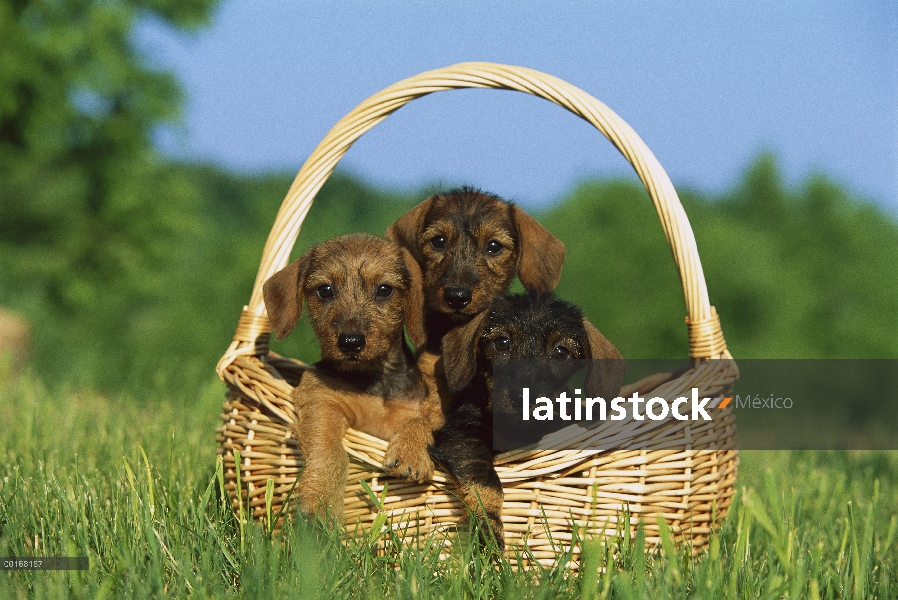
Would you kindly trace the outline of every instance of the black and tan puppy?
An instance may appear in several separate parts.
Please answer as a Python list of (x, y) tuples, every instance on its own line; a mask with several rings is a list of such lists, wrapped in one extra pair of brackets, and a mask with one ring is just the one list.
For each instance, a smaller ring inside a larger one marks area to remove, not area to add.
[(467, 188), (461, 188), (433, 196), (412, 209), (389, 227), (386, 237), (409, 250), (422, 269), (424, 282), (427, 348), (434, 353), (440, 352), (440, 340), (450, 330), (466, 323), (489, 307), (494, 299), (506, 293), (516, 272), (525, 290), (551, 292), (559, 281), (565, 254), (565, 245), (520, 208), (494, 195)]
[[(608, 398), (616, 396), (622, 385), (625, 365), (618, 350), (585, 318), (578, 307), (547, 294), (521, 294), (498, 298), (490, 308), (463, 326), (449, 331), (441, 340), (446, 381), (455, 403), (446, 416), (446, 424), (435, 433), (435, 443), (432, 454), (458, 481), (462, 497), (477, 519), (483, 520), (484, 515), (500, 547), (504, 546), (501, 519), (503, 489), (493, 464), (493, 413), (506, 412), (520, 419), (520, 400), (509, 390), (494, 389), (494, 366), (513, 360), (529, 359), (532, 363), (578, 359), (592, 359), (587, 369), (585, 385), (587, 394)], [(566, 382), (565, 369), (560, 367), (557, 373), (550, 373), (548, 380)]]
[(349, 461), (341, 443), (348, 426), (389, 441), (384, 466), (396, 474), (422, 481), (432, 476), (433, 464), (427, 452), (432, 442), (432, 430), (442, 425), (442, 410), (438, 398), (427, 401), (429, 394), (436, 394), (436, 385), (418, 370), (413, 352), (404, 341), (403, 326), (414, 344), (424, 343), (421, 270), (406, 250), (384, 239), (363, 235), (337, 237), (314, 247), (266, 281), (262, 290), (275, 337), (282, 340), (294, 329), (301, 315), (303, 302), (308, 304), (312, 327), (321, 346), (321, 361), (305, 372), (294, 392), (299, 443), (306, 465), (296, 489), (302, 511), (343, 517), (343, 490)]

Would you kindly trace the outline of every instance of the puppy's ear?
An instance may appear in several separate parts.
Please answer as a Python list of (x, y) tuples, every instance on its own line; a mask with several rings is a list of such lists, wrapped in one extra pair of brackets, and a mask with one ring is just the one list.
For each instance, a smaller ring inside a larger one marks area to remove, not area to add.
[(387, 239), (407, 249), (418, 262), (424, 262), (419, 239), (422, 232), (425, 220), (435, 197), (431, 197), (416, 206), (389, 226), (385, 234)]
[(420, 266), (408, 250), (402, 247), (401, 252), (405, 266), (409, 273), (410, 278), (405, 310), (406, 329), (411, 340), (418, 349), (426, 343), (426, 332), (424, 324), (425, 305), (423, 277)]
[(489, 311), (483, 311), (467, 324), (450, 330), (441, 340), (442, 360), (449, 390), (453, 393), (460, 391), (470, 382), (476, 371), (477, 358), (476, 353), (478, 340), (480, 336)]
[(511, 211), (519, 242), (519, 250), (517, 266), (518, 277), (527, 291), (552, 292), (560, 280), (565, 254), (565, 245), (534, 219), (517, 206), (511, 205)]
[(277, 339), (282, 340), (294, 329), (301, 315), (304, 284), (310, 258), (311, 250), (273, 275), (263, 285), (263, 296), (270, 323)]
[(606, 338), (584, 317), (582, 321), (586, 335), (588, 349), (587, 358), (591, 359), (587, 367), (585, 386), (587, 394), (591, 397), (599, 397), (609, 400), (618, 395), (623, 383), (626, 368), (626, 364), (617, 348)]

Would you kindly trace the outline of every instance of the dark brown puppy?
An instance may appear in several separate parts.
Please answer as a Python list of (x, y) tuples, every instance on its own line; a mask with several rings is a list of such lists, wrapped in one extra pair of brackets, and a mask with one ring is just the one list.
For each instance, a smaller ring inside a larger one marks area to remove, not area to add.
[(559, 281), (565, 254), (564, 244), (518, 207), (496, 196), (468, 188), (461, 188), (426, 199), (390, 226), (385, 236), (409, 250), (423, 270), (426, 313), (427, 349), (439, 353), (440, 341), (449, 330), (466, 323), (489, 307), (495, 298), (505, 293), (516, 271), (525, 289), (543, 292), (552, 291)]
[[(490, 307), (494, 300), (506, 292), (516, 272), (525, 289), (546, 292), (552, 291), (560, 279), (565, 253), (565, 245), (521, 209), (496, 196), (465, 187), (433, 196), (414, 208), (390, 226), (385, 236), (409, 250), (421, 267), (424, 274), (426, 347), (419, 355), (419, 367), (441, 385), (445, 384), (444, 361), (441, 357), (441, 341), (447, 332), (464, 325)], [(451, 394), (444, 388), (441, 395), (443, 405), (451, 401)], [(470, 498), (471, 490), (464, 490), (463, 495)]]
[(448, 387), (453, 396), (454, 405), (446, 417), (446, 424), (436, 432), (432, 455), (458, 480), (462, 497), (476, 518), (482, 522), (484, 515), (500, 547), (504, 545), (501, 512), (504, 497), (501, 483), (493, 464), (493, 413), (508, 412), (520, 418), (520, 401), (510, 396), (507, 390), (500, 392), (493, 387), (493, 364), (518, 359), (550, 359), (561, 361), (573, 359), (612, 359), (592, 361), (588, 368), (585, 384), (587, 394), (609, 398), (616, 396), (622, 385), (625, 365), (618, 350), (585, 318), (578, 307), (547, 294), (520, 294), (498, 298), (490, 308), (463, 326), (449, 331), (442, 340), (443, 359)]
[[(406, 250), (388, 241), (371, 236), (355, 235), (340, 237), (317, 245), (265, 282), (263, 292), (269, 317), (278, 340), (288, 336), (299, 320), (304, 300), (308, 305), (312, 326), (321, 346), (321, 360), (305, 373), (294, 392), (299, 443), (306, 465), (296, 489), (303, 512), (328, 514), (340, 518), (343, 513), (343, 494), (348, 462), (342, 443), (346, 428), (351, 427), (390, 441), (384, 465), (396, 474), (422, 481), (432, 476), (433, 464), (428, 454), (433, 429), (443, 424), (439, 400), (427, 402), (428, 394), (436, 394), (436, 385), (418, 370), (413, 352), (404, 341), (403, 325), (414, 343), (424, 342), (421, 270)], [(426, 411), (428, 406), (435, 406), (437, 411)]]

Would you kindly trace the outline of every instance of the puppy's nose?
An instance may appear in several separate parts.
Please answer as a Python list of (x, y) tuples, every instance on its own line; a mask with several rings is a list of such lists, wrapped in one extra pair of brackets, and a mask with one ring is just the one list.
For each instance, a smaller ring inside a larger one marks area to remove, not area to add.
[(472, 292), (470, 288), (459, 286), (452, 286), (448, 287), (445, 287), (443, 291), (444, 300), (450, 307), (456, 310), (460, 310), (469, 304), (472, 298)]
[(366, 341), (364, 334), (357, 332), (350, 332), (348, 333), (341, 333), (338, 338), (338, 345), (341, 350), (348, 353), (359, 353), (364, 349)]

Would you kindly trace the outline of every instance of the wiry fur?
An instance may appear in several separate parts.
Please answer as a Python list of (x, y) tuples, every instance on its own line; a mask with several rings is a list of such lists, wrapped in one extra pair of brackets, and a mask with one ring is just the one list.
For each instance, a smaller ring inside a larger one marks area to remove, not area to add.
[[(518, 207), (496, 196), (465, 187), (431, 197), (414, 208), (390, 226), (385, 236), (406, 248), (420, 265), (423, 273), (425, 304), (425, 325), (429, 350), (439, 352), (440, 339), (451, 329), (466, 323), (489, 307), (495, 298), (505, 293), (516, 272), (525, 289), (544, 292), (552, 291), (559, 281), (565, 253), (564, 244)], [(450, 302), (453, 291), (470, 298), (467, 302)]]
[[(448, 388), (453, 397), (453, 407), (446, 416), (446, 424), (436, 432), (432, 454), (459, 482), (464, 501), (471, 507), (482, 507), (487, 522), (501, 546), (503, 535), (501, 512), (504, 494), (493, 464), (493, 413), (519, 410), (506, 392), (498, 393), (493, 386), (493, 366), (495, 362), (516, 359), (552, 359), (560, 346), (568, 350), (564, 359), (600, 359), (591, 364), (585, 380), (588, 393), (612, 397), (620, 390), (624, 374), (624, 364), (617, 349), (593, 327), (578, 308), (549, 294), (520, 294), (498, 298), (490, 308), (464, 326), (449, 331), (442, 340), (443, 361)], [(500, 338), (508, 339), (508, 350), (498, 350), (496, 341)], [(475, 509), (474, 516), (482, 520), (482, 515)]]
[[(363, 235), (342, 236), (315, 246), (268, 280), (262, 288), (273, 331), (280, 340), (291, 332), (300, 318), (304, 302), (308, 305), (311, 323), (321, 347), (321, 361), (304, 374), (294, 392), (299, 442), (306, 465), (296, 489), (302, 511), (343, 517), (343, 491), (349, 462), (341, 442), (349, 426), (390, 441), (384, 466), (396, 474), (422, 481), (432, 476), (433, 465), (427, 450), (432, 441), (432, 430), (442, 424), (442, 411), (437, 392), (433, 375), (422, 375), (403, 336), (403, 325), (416, 345), (423, 343), (423, 301), (420, 269), (407, 251), (384, 239)], [(347, 336), (355, 338), (357, 347), (348, 348)], [(378, 294), (384, 285), (392, 289), (390, 295)]]

